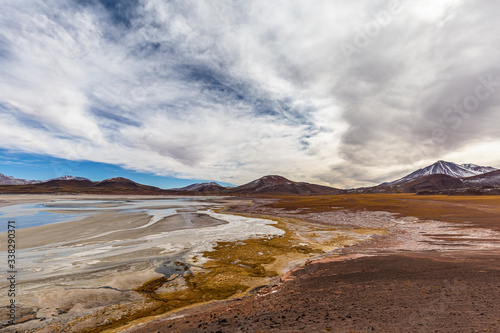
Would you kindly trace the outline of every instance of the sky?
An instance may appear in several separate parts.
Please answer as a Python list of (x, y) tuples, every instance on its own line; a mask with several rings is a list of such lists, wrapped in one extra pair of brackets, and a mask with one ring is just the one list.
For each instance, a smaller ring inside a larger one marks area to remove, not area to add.
[[(211, 180), (203, 179), (182, 179), (170, 176), (162, 176), (147, 172), (136, 171), (127, 169), (118, 165), (89, 161), (74, 161), (47, 156), (21, 152), (7, 151), (0, 149), (0, 168), (2, 174), (21, 179), (38, 180), (47, 180), (67, 175), (75, 175), (81, 177), (85, 177), (94, 181), (99, 181), (119, 176), (127, 178), (139, 183), (167, 189), (170, 188), (180, 188), (195, 183), (207, 182)], [(223, 182), (217, 182), (224, 186), (232, 186), (232, 184)]]
[(0, 173), (32, 179), (70, 174), (98, 180), (111, 176), (127, 176), (166, 188), (203, 180), (239, 185), (268, 174), (279, 174), (290, 179), (346, 188), (372, 185), (395, 179), (438, 160), (500, 167), (500, 39), (499, 2), (495, 0), (388, 1), (366, 0), (337, 1), (251, 0), (128, 0), (124, 1), (90, 0), (58, 1), (0, 0)]

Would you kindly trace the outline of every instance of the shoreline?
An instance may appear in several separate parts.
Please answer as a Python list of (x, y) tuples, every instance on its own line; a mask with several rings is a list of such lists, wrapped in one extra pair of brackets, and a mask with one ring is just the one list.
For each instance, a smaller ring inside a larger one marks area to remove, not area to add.
[[(178, 314), (191, 309), (195, 310), (201, 307), (212, 306), (237, 299), (243, 299), (252, 295), (260, 290), (280, 283), (281, 276), (295, 270), (311, 260), (321, 258), (337, 255), (331, 249), (328, 254), (312, 245), (312, 251), (295, 239), (295, 247), (298, 243), (302, 248), (295, 250), (293, 245), (285, 245), (285, 258), (281, 258), (281, 254), (272, 256), (272, 265), (263, 264), (264, 269), (262, 279), (256, 278), (262, 273), (258, 273), (249, 284), (245, 284), (246, 291), (238, 292), (223, 298), (204, 301), (199, 300), (194, 303), (167, 311), (163, 313), (149, 316), (142, 316), (132, 321), (126, 319), (126, 323), (118, 326), (95, 330), (95, 332), (103, 332), (107, 333), (122, 332), (138, 325), (147, 324), (166, 317), (172, 318), (177, 318)], [(222, 246), (219, 245), (214, 251), (209, 251), (205, 253), (212, 261), (209, 266), (218, 266), (222, 264), (224, 268), (220, 270), (219, 275), (226, 276), (227, 270), (231, 270), (231, 265), (227, 266), (217, 261), (222, 257), (230, 257), (229, 253), (235, 252), (233, 260), (239, 261), (243, 252), (237, 249), (242, 246), (244, 248), (250, 244), (255, 253), (254, 245), (260, 250), (268, 242), (274, 242), (273, 248), (282, 246), (283, 236), (279, 236), (269, 240), (261, 239), (248, 239), (235, 242), (227, 249), (218, 255), (217, 252), (229, 245), (227, 242), (222, 242)], [(287, 242), (290, 236), (294, 237), (294, 232), (310, 232), (310, 230), (304, 230), (305, 226), (312, 227), (314, 224), (296, 219), (284, 218), (260, 214), (240, 213), (233, 212), (225, 206), (217, 211), (229, 215), (241, 216), (259, 219), (265, 219), (277, 221), (279, 224), (274, 226), (287, 231), (284, 238)], [(301, 225), (291, 233), (290, 227), (297, 224)], [(336, 246), (334, 251), (337, 251), (344, 246), (339, 243)], [(361, 238), (354, 241), (355, 243), (365, 241)], [(273, 269), (277, 269), (278, 274), (273, 273)], [(316, 226), (325, 229), (325, 226), (316, 225)], [(239, 279), (236, 275), (232, 279)], [(156, 283), (155, 279), (149, 283)]]
[[(226, 332), (245, 331), (296, 332), (314, 329), (321, 331), (346, 332), (364, 332), (368, 330), (385, 331), (426, 332), (430, 330), (454, 328), (458, 331), (478, 329), (494, 333), (500, 326), (499, 301), (500, 287), (496, 286), (497, 278), (500, 274), (500, 244), (496, 241), (478, 238), (466, 241), (476, 243), (476, 247), (464, 246), (460, 249), (450, 244), (432, 244), (428, 240), (423, 243), (428, 247), (425, 251), (421, 249), (407, 250), (397, 246), (399, 242), (390, 242), (396, 235), (390, 232), (365, 242), (343, 248), (337, 256), (318, 259), (296, 267), (280, 277), (280, 283), (259, 289), (242, 298), (201, 305), (188, 309), (182, 309), (174, 314), (126, 329), (126, 333), (145, 333), (151, 330), (159, 332), (197, 332), (201, 329)], [(349, 295), (343, 298), (353, 300), (370, 310), (368, 316), (358, 312), (355, 317), (352, 313), (359, 306), (333, 310), (323, 309), (329, 317), (305, 320), (313, 316), (301, 308), (310, 306), (304, 299), (315, 297), (323, 302), (338, 301), (342, 294)], [(439, 230), (450, 229), (464, 233), (471, 231), (470, 225), (436, 221), (422, 221), (418, 219), (398, 216), (407, 222), (400, 224), (406, 227), (412, 223), (421, 224), (427, 227), (438, 224)], [(315, 291), (320, 280), (331, 281), (323, 287), (327, 289), (342, 281), (334, 277), (344, 274), (346, 278), (345, 290), (332, 290), (331, 296), (320, 295)], [(394, 307), (393, 300), (398, 297), (406, 299), (405, 314), (398, 317), (398, 313), (393, 313), (393, 322), (384, 316), (377, 318), (385, 311)], [(481, 310), (479, 319), (466, 311), (475, 300), (479, 300)], [(454, 323), (444, 310), (445, 306), (454, 308), (456, 312), (453, 316), (463, 315), (465, 319)], [(446, 318), (441, 326), (436, 320), (436, 315), (425, 309), (433, 309)], [(383, 300), (381, 304), (393, 305), (388, 307), (378, 307), (370, 301), (377, 297)], [(355, 278), (372, 291), (366, 295), (358, 289), (359, 284)], [(434, 295), (421, 299), (420, 294), (435, 290)], [(250, 208), (262, 215), (263, 209), (257, 205)], [(457, 232), (450, 241), (463, 242), (463, 237), (457, 237)], [(406, 276), (404, 283), (395, 284), (401, 275)], [(471, 230), (478, 233), (484, 229), (477, 225)], [(293, 321), (288, 319), (290, 311), (297, 315)], [(487, 307), (489, 301), (495, 300), (497, 306)], [(468, 297), (459, 297), (464, 290), (468, 293)], [(393, 218), (396, 213), (382, 212)], [(337, 312), (337, 318), (331, 318), (331, 312)], [(303, 285), (302, 291), (295, 288), (297, 284)], [(323, 270), (331, 273), (322, 276)], [(429, 279), (433, 269), (435, 276)], [(415, 304), (407, 303), (415, 298)], [(492, 225), (486, 223), (484, 230)], [(297, 325), (303, 318), (305, 323)], [(302, 298), (293, 296), (300, 293)], [(474, 289), (480, 283), (482, 287)], [(267, 305), (260, 305), (265, 300)], [(426, 236), (432, 239), (432, 234)], [(392, 248), (386, 246), (392, 243)]]
[[(263, 218), (274, 228), (282, 231), (284, 236), (257, 236), (264, 231), (262, 226), (245, 236), (243, 230), (238, 229), (242, 237), (230, 240), (221, 238), (213, 249), (202, 252), (200, 258), (188, 261), (173, 257), (170, 263), (160, 261), (161, 253), (154, 254), (152, 249), (143, 249), (145, 255), (157, 258), (162, 271), (155, 265), (123, 258), (117, 258), (98, 271), (94, 268), (87, 272), (68, 272), (47, 276), (40, 286), (35, 281), (32, 274), (29, 275), (31, 282), (21, 279), (24, 289), (37, 290), (43, 286), (43, 292), (37, 296), (38, 301), (29, 303), (33, 310), (24, 309), (22, 313), (30, 311), (35, 314), (23, 318), (28, 324), (22, 326), (39, 332), (65, 330), (71, 328), (77, 331), (89, 331), (89, 324), (100, 326), (96, 331), (107, 329), (94, 320), (105, 313), (113, 318), (106, 327), (111, 328), (137, 318), (141, 321), (159, 313), (163, 313), (195, 303), (241, 296), (250, 290), (277, 282), (283, 273), (314, 256), (369, 237), (330, 227), (307, 223), (298, 220), (234, 213), (222, 208), (233, 205), (246, 205), (248, 201), (218, 198), (211, 200), (204, 198), (219, 207), (219, 211), (224, 213), (224, 220), (231, 219), (235, 220), (249, 219), (252, 223), (251, 229), (255, 229), (254, 223)], [(95, 225), (100, 225), (101, 217), (93, 216), (79, 222), (71, 222), (21, 229), (18, 237), (29, 243), (39, 240), (41, 248), (49, 246), (49, 251), (56, 251), (59, 237), (53, 231), (64, 226), (69, 228), (67, 232), (77, 231), (74, 224), (89, 230)], [(172, 216), (154, 224), (148, 223), (148, 218), (132, 214), (127, 214), (128, 222), (123, 220), (124, 216), (106, 215), (106, 226), (121, 229), (124, 223), (136, 232), (152, 232), (163, 223), (171, 224)], [(65, 255), (79, 258), (96, 252), (97, 257), (92, 256), (93, 260), (101, 258), (101, 251), (110, 250), (106, 239), (94, 239), (94, 232), (88, 241), (92, 249)], [(103, 297), (103, 302), (95, 305), (81, 316), (72, 313), (79, 307), (85, 308), (85, 300), (92, 295)], [(61, 201), (60, 196), (28, 197), (21, 196), (20, 202)], [(49, 326), (36, 324), (37, 318), (54, 317), (56, 309), (57, 315), (68, 319), (46, 322)], [(64, 247), (79, 246), (86, 236), (76, 233), (77, 240), (65, 241)], [(100, 199), (116, 200), (114, 197), (66, 197), (65, 200)], [(129, 303), (134, 306), (135, 311), (122, 312), (121, 308)], [(95, 263), (79, 260), (78, 264), (91, 265)], [(51, 237), (39, 237), (45, 229)], [(180, 275), (174, 272), (180, 267), (184, 273)], [(170, 282), (162, 276), (176, 277)], [(132, 197), (128, 199), (144, 200), (144, 197)], [(156, 274), (145, 274), (155, 268)], [(212, 218), (223, 215), (214, 212)], [(131, 274), (139, 268), (141, 274)], [(24, 299), (30, 295), (21, 295), (19, 299)], [(71, 302), (75, 297), (83, 301)], [(12, 204), (18, 204), (20, 200), (15, 200)], [(55, 295), (61, 295), (51, 302)], [(150, 227), (140, 229), (146, 224)], [(179, 304), (180, 297), (185, 300)], [(159, 301), (169, 303), (155, 304)], [(90, 281), (84, 283), (83, 278)], [(66, 327), (65, 321), (71, 326)], [(195, 229), (201, 232), (205, 229)]]
[[(255, 253), (249, 256), (256, 246), (271, 249), (282, 248), (286, 253), (294, 247), (290, 244), (260, 240), (250, 240), (221, 243), (214, 250), (205, 253), (213, 268), (238, 266), (223, 266), (246, 259), (245, 270), (231, 268), (230, 279), (241, 279), (246, 274), (255, 275), (259, 278), (243, 293), (230, 291), (228, 295), (221, 294), (208, 303), (183, 304), (177, 309), (155, 314), (145, 307), (140, 312), (134, 311), (129, 314), (138, 320), (118, 321), (116, 328), (102, 327), (94, 331), (110, 332), (145, 332), (152, 327), (162, 332), (166, 323), (173, 326), (163, 332), (167, 332), (175, 326), (177, 331), (188, 332), (195, 328), (184, 324), (185, 318), (197, 314), (203, 316), (219, 309), (243, 306), (263, 297), (269, 298), (269, 302), (278, 307), (284, 302), (278, 297), (282, 291), (297, 283), (303, 283), (312, 286), (318, 278), (317, 271), (323, 269), (330, 271), (349, 262), (353, 268), (359, 266), (362, 274), (374, 261), (386, 269), (380, 273), (392, 287), (392, 276), (386, 272), (407, 260), (419, 261), (423, 265), (433, 266), (433, 261), (466, 263), (472, 257), (481, 255), (481, 261), (494, 260), (498, 257), (500, 245), (500, 233), (492, 229), (489, 220), (483, 225), (453, 222), (429, 221), (409, 216), (402, 216), (394, 212), (372, 210), (355, 211), (349, 210), (331, 211), (333, 207), (329, 205), (330, 211), (308, 213), (287, 209), (276, 209), (275, 205), (282, 205), (287, 200), (279, 199), (254, 199), (253, 204), (238, 198), (238, 200), (219, 200), (225, 204), (217, 212), (238, 216), (269, 219), (286, 224), (294, 238), (295, 252), (300, 255), (296, 258), (286, 256), (281, 258), (278, 251), (256, 261)], [(168, 285), (167, 290), (157, 278), (147, 282), (155, 284), (153, 291), (161, 290), (158, 295), (167, 295), (164, 291), (182, 286)], [(214, 269), (212, 277), (204, 282), (207, 286), (220, 283), (219, 272)], [(323, 233), (331, 235), (334, 231), (341, 242), (330, 243)], [(207, 319), (207, 326), (216, 330), (225, 326)], [(315, 291), (305, 288), (303, 297)], [(301, 304), (300, 300), (294, 300), (292, 308)], [(135, 291), (149, 288), (144, 284)], [(352, 294), (351, 298), (360, 298), (359, 294)], [(228, 255), (232, 256), (229, 261), (223, 261)], [(375, 282), (368, 279), (367, 286)], [(194, 282), (189, 277), (186, 282)], [(341, 238), (350, 235), (351, 239)], [(248, 320), (253, 314), (248, 313)], [(496, 209), (488, 208), (494, 213)], [(312, 198), (319, 201), (323, 198)], [(36, 332), (46, 332), (42, 329)], [(266, 330), (271, 327), (263, 326)]]

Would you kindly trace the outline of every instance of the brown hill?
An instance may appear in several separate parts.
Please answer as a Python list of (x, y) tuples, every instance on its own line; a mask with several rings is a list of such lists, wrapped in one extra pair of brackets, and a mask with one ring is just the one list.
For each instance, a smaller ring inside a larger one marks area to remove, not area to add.
[(377, 186), (353, 190), (358, 193), (408, 193), (431, 192), (436, 192), (463, 188), (463, 183), (462, 179), (443, 174), (432, 174), (430, 175), (426, 175), (397, 184), (382, 184)]
[(49, 181), (37, 184), (32, 184), (38, 188), (45, 188), (64, 187), (70, 187), (83, 188), (91, 186), (95, 185), (93, 184), (95, 183), (89, 180), (51, 180)]
[(457, 195), (500, 195), (500, 170), (495, 171), (471, 177), (460, 178), (462, 185), (445, 189), (439, 189), (431, 191), (423, 191), (418, 194), (434, 194)]
[(233, 188), (227, 188), (215, 183), (208, 183), (194, 184), (183, 188), (177, 189), (164, 190), (156, 187), (140, 184), (128, 179), (120, 177), (112, 178), (97, 182), (93, 182), (89, 180), (77, 179), (58, 179), (36, 184), (10, 185), (0, 186), (0, 193), (33, 193), (37, 194), (48, 193), (74, 193), (97, 194), (122, 194), (177, 195), (281, 195), (324, 195), (341, 193), (344, 191), (335, 188), (302, 182), (295, 182), (287, 179), (281, 176), (274, 175), (266, 176), (243, 185)]
[(304, 195), (337, 194), (341, 192), (341, 190), (335, 188), (319, 185), (302, 182), (295, 182), (278, 175), (268, 175), (243, 185), (228, 190), (227, 193), (241, 195)]
[(170, 190), (173, 190), (181, 192), (187, 192), (201, 194), (221, 194), (226, 193), (228, 189), (225, 187), (220, 185), (220, 184), (213, 182), (209, 182), (207, 183), (196, 183), (182, 188), (178, 188), (172, 189)]
[(499, 170), (487, 173), (476, 176), (471, 177), (463, 178), (464, 185), (469, 187), (476, 186), (500, 186), (500, 170)]
[(117, 178), (112, 178), (108, 179), (98, 182), (93, 185), (94, 188), (114, 188), (133, 189), (137, 189), (146, 186), (125, 178), (119, 177), (115, 177)]
[(432, 174), (434, 175), (429, 175), (418, 178), (403, 184), (399, 188), (404, 192), (417, 193), (423, 191), (438, 191), (461, 188), (463, 184), (462, 180), (448, 175), (440, 174)]
[(76, 179), (62, 180), (53, 180), (37, 184), (15, 185), (10, 185), (0, 186), (0, 193), (31, 193), (35, 194), (56, 193), (74, 193), (97, 194), (128, 194), (132, 195), (137, 194), (175, 194), (175, 191), (164, 190), (153, 186), (143, 185), (121, 177), (107, 179), (99, 182), (93, 182), (89, 180), (80, 180)]
[(5, 175), (0, 173), (0, 185), (19, 185), (30, 184), (39, 183), (42, 181), (32, 180), (20, 179)]

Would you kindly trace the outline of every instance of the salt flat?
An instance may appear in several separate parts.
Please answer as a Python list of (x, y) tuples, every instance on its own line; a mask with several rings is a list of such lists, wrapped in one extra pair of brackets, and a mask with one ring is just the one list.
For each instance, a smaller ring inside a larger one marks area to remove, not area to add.
[[(234, 280), (229, 293), (221, 292), (209, 297), (222, 298), (273, 279), (274, 271), (280, 274), (296, 266), (318, 251), (329, 251), (369, 236), (346, 237), (346, 232), (320, 226), (314, 227), (295, 222), (279, 226), (276, 220), (220, 213), (227, 205), (244, 204), (244, 200), (230, 200), (219, 197), (186, 197), (58, 196), (24, 196), (0, 196), (0, 220), (6, 224), (8, 220), (16, 220), (17, 268), (17, 313), (19, 317), (16, 328), (52, 332), (72, 330), (80, 331), (132, 316), (145, 316), (150, 312), (158, 311), (155, 299), (151, 299), (151, 291), (144, 291), (144, 285), (150, 281), (162, 282), (154, 288), (155, 295), (166, 298), (180, 290), (191, 290), (185, 285), (190, 277), (202, 272), (217, 279), (204, 283), (211, 288), (225, 279)], [(216, 273), (208, 253), (220, 248), (220, 244), (233, 244), (234, 248), (229, 252), (237, 254), (227, 270), (233, 277), (224, 277), (224, 273)], [(276, 245), (261, 247), (260, 240), (266, 242), (273, 239), (284, 239), (285, 243), (277, 245), (281, 250), (272, 252)], [(250, 244), (251, 259), (243, 259), (247, 255), (240, 250), (244, 241), (257, 240)], [(0, 290), (7, 290), (7, 273), (4, 269), (0, 274)], [(202, 292), (191, 297), (190, 302), (201, 302), (206, 295)], [(0, 315), (3, 325), (7, 323), (8, 313), (2, 308)], [(1, 233), (0, 246), (6, 248), (7, 233)], [(0, 301), (7, 302), (7, 292), (1, 292)], [(175, 302), (169, 303), (162, 311), (175, 307)], [(265, 273), (254, 275), (255, 266)], [(12, 327), (4, 327), (0, 332), (8, 332)], [(257, 264), (247, 264), (248, 260), (257, 260)], [(233, 273), (234, 266), (244, 271)], [(295, 236), (290, 238), (292, 228)], [(332, 238), (340, 241), (332, 243)]]
[[(183, 262), (187, 262), (197, 257), (198, 263), (202, 261), (201, 255), (219, 242), (258, 237), (270, 237), (282, 234), (282, 230), (273, 227), (274, 221), (219, 214), (211, 210), (222, 207), (221, 200), (208, 198), (162, 198), (148, 199), (132, 197), (128, 198), (38, 196), (34, 198), (27, 196), (11, 196), (1, 198), (0, 219), (16, 221), (17, 265), (17, 282), (19, 291), (16, 297), (18, 308), (27, 322), (24, 326), (33, 328), (44, 326), (53, 318), (58, 318), (61, 312), (78, 304), (86, 310), (81, 313), (74, 312), (74, 316), (92, 313), (93, 308), (126, 302), (144, 301), (143, 297), (131, 291), (145, 281), (162, 276), (157, 270), (165, 260), (172, 259)], [(1, 289), (7, 288), (7, 271), (0, 271)], [(0, 246), (6, 248), (7, 233), (1, 233)], [(6, 301), (7, 293), (1, 293), (0, 301)], [(106, 301), (96, 303), (95, 298), (102, 299), (104, 294)], [(35, 318), (44, 319), (43, 325), (38, 324)], [(42, 212), (44, 217), (43, 222), (37, 220)]]

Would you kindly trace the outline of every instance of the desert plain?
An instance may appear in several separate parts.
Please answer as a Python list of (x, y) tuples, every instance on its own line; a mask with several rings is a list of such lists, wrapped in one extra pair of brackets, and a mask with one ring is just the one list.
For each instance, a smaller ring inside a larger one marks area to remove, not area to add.
[[(410, 194), (355, 194), (326, 196), (214, 197), (179, 198), (151, 196), (101, 196), (7, 195), (0, 197), (0, 207), (42, 203), (51, 214), (65, 213), (86, 214), (73, 221), (48, 224), (17, 230), (21, 271), (17, 281), (18, 318), (14, 326), (6, 326), (7, 311), (0, 312), (3, 327), (0, 332), (110, 332), (304, 332), (316, 331), (347, 332), (498, 332), (500, 328), (500, 260), (500, 198), (496, 196), (421, 196)], [(3, 303), (7, 301), (5, 281), (0, 299)], [(0, 247), (5, 251), (5, 234), (0, 234)]]

